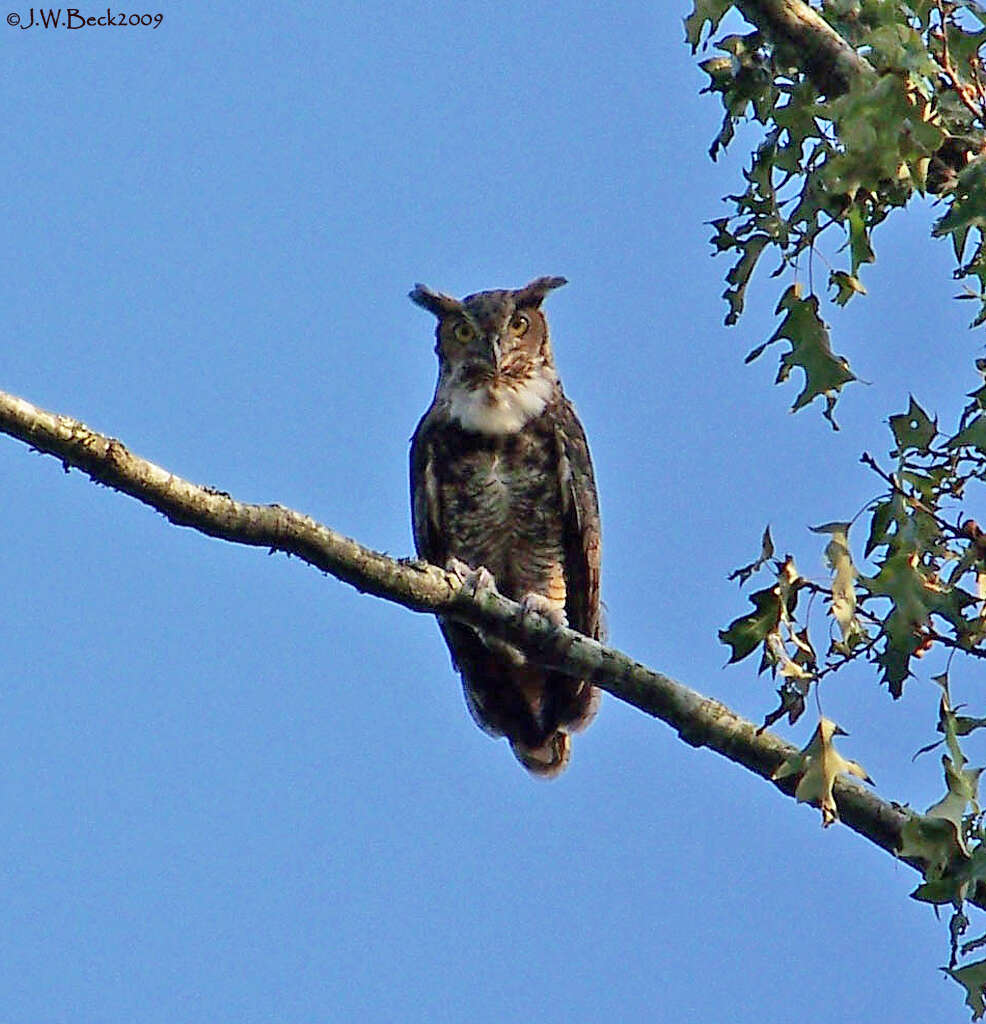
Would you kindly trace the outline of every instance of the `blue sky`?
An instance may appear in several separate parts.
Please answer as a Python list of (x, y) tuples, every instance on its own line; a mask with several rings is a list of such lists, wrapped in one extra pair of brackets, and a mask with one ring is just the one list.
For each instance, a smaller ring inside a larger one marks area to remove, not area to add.
[[(751, 663), (728, 669), (715, 632), (747, 606), (726, 573), (754, 557), (766, 521), (805, 573), (823, 576), (822, 543), (805, 526), (851, 516), (880, 489), (856, 458), (891, 447), (885, 416), (905, 408), (909, 391), (947, 422), (971, 388), (982, 338), (967, 331), (944, 245), (926, 242), (931, 209), (877, 232), (878, 265), (863, 272), (871, 296), (825, 314), (860, 378), (839, 405), (837, 435), (814, 408), (791, 417), (795, 387), (772, 388), (776, 355), (744, 367), (742, 356), (773, 331), (778, 282), (757, 278), (741, 325), (723, 328), (723, 263), (709, 259), (707, 222), (740, 184), (738, 155), (713, 166), (705, 153), (721, 117), (681, 39), (687, 4), (462, 3), (163, 5), (160, 28), (17, 29), (4, 18), (3, 246), (0, 285), (5, 330), (0, 387), (82, 419), (177, 473), (252, 501), (288, 504), (395, 556), (410, 553), (407, 441), (435, 386), (431, 319), (405, 298), (414, 281), (457, 294), (563, 273), (571, 283), (546, 301), (560, 370), (590, 435), (603, 506), (605, 598), (613, 644), (759, 720), (774, 694)], [(358, 593), (292, 560), (203, 538), (0, 437), (5, 582), (0, 697), (0, 1017), (20, 1022), (693, 1021), (964, 1019), (959, 991), (940, 978), (948, 938), (929, 910), (906, 899), (917, 876), (844, 828), (830, 828), (736, 766), (683, 744), (663, 725), (609, 698), (560, 781), (537, 784), (471, 723), (434, 622)], [(910, 760), (933, 735), (937, 693), (924, 674), (895, 706), (863, 669), (826, 682), (824, 709), (851, 733), (842, 750), (865, 765), (885, 796), (925, 807), (942, 791), (936, 755)], [(787, 735), (802, 745), (814, 728), (808, 717)], [(956, 698), (974, 677), (956, 667)]]

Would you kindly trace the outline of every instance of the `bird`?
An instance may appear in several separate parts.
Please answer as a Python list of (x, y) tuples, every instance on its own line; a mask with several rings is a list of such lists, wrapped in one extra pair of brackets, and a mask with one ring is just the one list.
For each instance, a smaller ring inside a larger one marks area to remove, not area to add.
[[(408, 297), (437, 318), (436, 345), (439, 372), (434, 397), (411, 439), (410, 472), (413, 532), (418, 557), (452, 571), (463, 585), (477, 590), (492, 586), (502, 595), (596, 640), (602, 637), (600, 605), (601, 539), (599, 505), (592, 461), (584, 430), (559, 380), (542, 303), (549, 292), (567, 283), (563, 277), (539, 277), (521, 288), (476, 292), (460, 300), (417, 284)], [(477, 724), (490, 735), (506, 737), (517, 760), (534, 776), (552, 778), (563, 772), (571, 757), (571, 733), (584, 729), (596, 714), (601, 692), (589, 682), (529, 663), (520, 650), (469, 625), (439, 615), (439, 625), (461, 679), (468, 708)]]

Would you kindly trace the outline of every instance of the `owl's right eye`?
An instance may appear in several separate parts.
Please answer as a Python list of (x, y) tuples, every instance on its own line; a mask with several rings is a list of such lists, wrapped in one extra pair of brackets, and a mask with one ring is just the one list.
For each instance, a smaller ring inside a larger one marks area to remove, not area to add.
[(463, 343), (467, 343), (474, 338), (475, 332), (472, 326), (466, 321), (460, 321), (453, 327), (453, 332), (456, 339)]

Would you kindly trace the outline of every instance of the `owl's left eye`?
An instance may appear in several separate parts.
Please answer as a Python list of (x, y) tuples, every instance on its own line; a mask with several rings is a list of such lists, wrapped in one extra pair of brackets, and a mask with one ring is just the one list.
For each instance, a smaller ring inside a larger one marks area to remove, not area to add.
[(466, 321), (462, 320), (455, 324), (453, 331), (457, 340), (463, 343), (467, 343), (472, 340), (475, 334), (473, 327)]
[(516, 314), (512, 319), (510, 323), (510, 328), (511, 332), (518, 336), (523, 335), (527, 330), (529, 326), (529, 320), (524, 314)]

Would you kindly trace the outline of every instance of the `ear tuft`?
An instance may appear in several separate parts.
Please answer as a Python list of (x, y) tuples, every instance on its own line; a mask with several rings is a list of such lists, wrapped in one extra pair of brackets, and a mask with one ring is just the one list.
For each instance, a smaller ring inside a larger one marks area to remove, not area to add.
[(538, 308), (549, 291), (561, 287), (567, 283), (567, 279), (563, 277), (553, 277), (547, 276), (537, 278), (513, 293), (515, 303), (518, 308)]
[(416, 304), (432, 312), (435, 316), (440, 318), (451, 313), (461, 310), (462, 306), (460, 301), (442, 293), (435, 292), (419, 282), (409, 294), (409, 298)]

